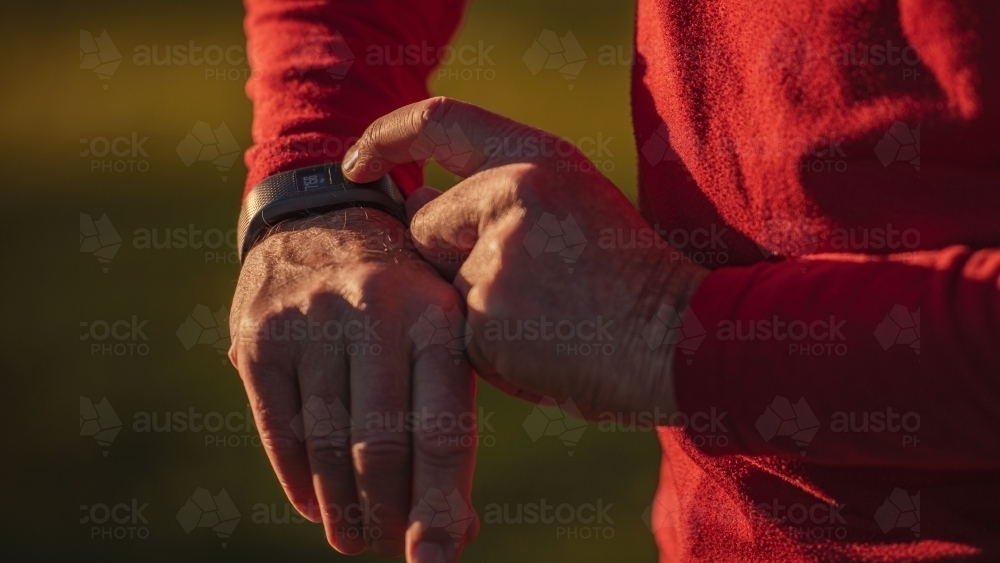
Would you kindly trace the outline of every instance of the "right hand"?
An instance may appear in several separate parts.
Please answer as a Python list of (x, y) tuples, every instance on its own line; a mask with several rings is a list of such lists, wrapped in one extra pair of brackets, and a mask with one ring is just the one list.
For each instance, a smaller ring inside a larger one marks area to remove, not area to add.
[[(440, 563), (457, 560), (462, 545), (475, 536), (479, 523), (471, 507), (470, 494), (475, 453), (474, 378), (462, 351), (462, 303), (454, 288), (412, 250), (399, 243), (404, 227), (387, 215), (371, 209), (351, 208), (280, 224), (252, 249), (242, 267), (230, 318), (233, 343), (229, 357), (242, 377), (265, 451), (291, 503), (308, 519), (323, 522), (329, 543), (341, 553), (356, 554), (370, 546), (378, 555), (397, 557), (405, 553), (411, 563)], [(456, 524), (447, 529), (432, 526), (428, 502), (438, 510), (445, 499), (453, 502), (444, 506)], [(458, 324), (457, 339), (441, 330), (442, 312)]]

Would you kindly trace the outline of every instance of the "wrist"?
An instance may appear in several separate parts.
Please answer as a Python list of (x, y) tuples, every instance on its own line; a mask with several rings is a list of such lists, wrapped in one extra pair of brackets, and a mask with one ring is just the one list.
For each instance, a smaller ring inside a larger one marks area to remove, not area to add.
[(248, 254), (247, 261), (253, 260), (256, 255), (280, 256), (284, 260), (294, 259), (304, 265), (310, 264), (318, 266), (333, 264), (342, 264), (348, 261), (368, 261), (390, 259), (411, 258), (414, 252), (405, 226), (390, 214), (370, 207), (349, 207), (286, 220), (268, 228)]
[(639, 351), (637, 355), (640, 359), (640, 373), (649, 378), (642, 387), (648, 392), (643, 407), (653, 412), (665, 412), (671, 414), (677, 411), (673, 380), (673, 364), (678, 353), (677, 343), (686, 336), (696, 337), (693, 324), (697, 322), (688, 310), (688, 305), (700, 284), (710, 272), (687, 259), (679, 251), (668, 247), (649, 261), (651, 265), (646, 282), (646, 289), (638, 304), (634, 329), (637, 333), (632, 343)]
[(358, 206), (344, 208), (318, 213), (312, 213), (300, 218), (287, 219), (272, 226), (264, 233), (263, 239), (277, 233), (299, 231), (313, 229), (320, 229), (350, 233), (364, 233), (376, 230), (384, 230), (405, 232), (405, 228), (400, 221), (389, 214), (375, 208)]

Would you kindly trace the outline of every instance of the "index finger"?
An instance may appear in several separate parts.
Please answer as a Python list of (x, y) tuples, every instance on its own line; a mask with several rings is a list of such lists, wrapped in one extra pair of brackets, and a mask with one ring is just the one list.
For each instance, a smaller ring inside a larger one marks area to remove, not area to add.
[(359, 183), (375, 181), (386, 173), (395, 165), (424, 160), (431, 158), (456, 175), (467, 177), (479, 171), (523, 159), (523, 151), (518, 150), (514, 156), (503, 150), (504, 140), (532, 132), (556, 141), (555, 137), (474, 105), (443, 97), (434, 97), (402, 107), (376, 120), (346, 155), (341, 168), (349, 180)]

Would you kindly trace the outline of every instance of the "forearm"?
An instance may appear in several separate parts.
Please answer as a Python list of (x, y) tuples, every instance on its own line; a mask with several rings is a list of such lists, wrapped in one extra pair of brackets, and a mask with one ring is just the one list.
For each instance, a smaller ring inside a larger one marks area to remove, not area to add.
[[(1000, 468), (1000, 365), (1000, 288), (1000, 250), (971, 251), (959, 247), (915, 255), (913, 259), (852, 262), (819, 259), (720, 270), (707, 277), (689, 306), (704, 328), (704, 340), (675, 357), (675, 387), (681, 412), (725, 411), (729, 434), (726, 446), (707, 449), (710, 453), (787, 454), (824, 464), (901, 466), (927, 468)], [(801, 406), (791, 412), (794, 427), (805, 431), (793, 438), (790, 426), (780, 427), (779, 410), (788, 404)]]
[[(304, 1), (246, 0), (245, 27), (253, 72), (246, 91), (254, 103), (253, 145), (245, 155), (248, 171), (246, 192), (266, 177), (282, 171), (342, 159), (345, 152), (372, 121), (398, 107), (427, 97), (426, 81), (437, 60), (433, 57), (410, 64), (389, 65), (385, 58), (371, 57), (372, 52), (394, 52), (410, 45), (426, 46), (435, 52), (449, 41), (462, 15), (465, 0), (433, 0), (417, 3), (401, 3), (389, 0), (308, 2)], [(397, 183), (407, 194), (422, 183), (420, 167), (414, 164), (393, 171)]]

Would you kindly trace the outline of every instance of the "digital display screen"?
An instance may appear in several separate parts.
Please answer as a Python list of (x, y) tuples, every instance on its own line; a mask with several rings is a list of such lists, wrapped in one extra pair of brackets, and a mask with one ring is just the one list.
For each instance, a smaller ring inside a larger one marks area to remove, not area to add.
[(339, 187), (343, 187), (342, 183), (338, 182), (334, 184), (331, 177), (331, 171), (329, 167), (325, 166), (317, 166), (296, 172), (296, 182), (298, 191), (311, 191)]

